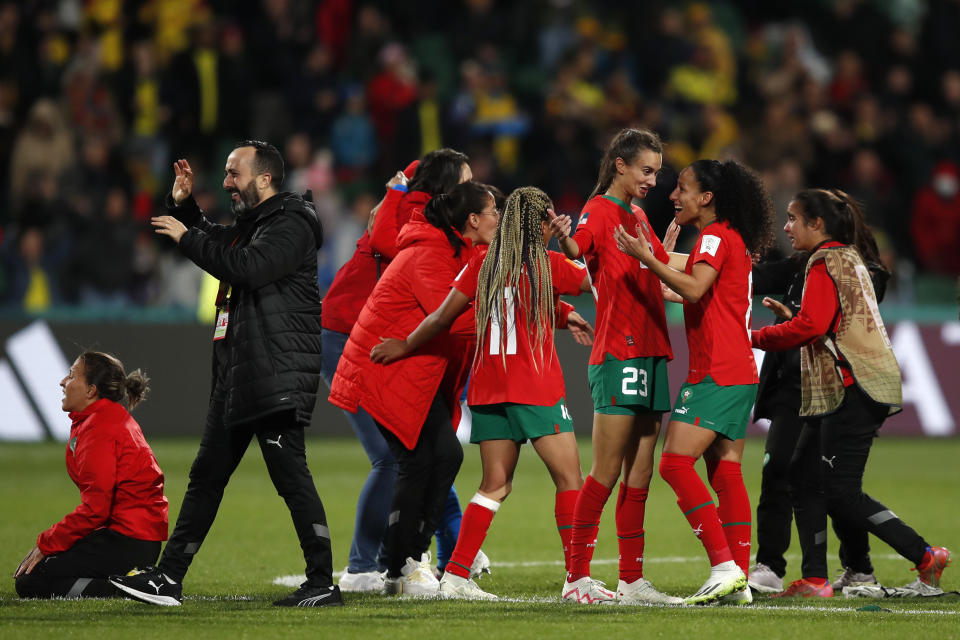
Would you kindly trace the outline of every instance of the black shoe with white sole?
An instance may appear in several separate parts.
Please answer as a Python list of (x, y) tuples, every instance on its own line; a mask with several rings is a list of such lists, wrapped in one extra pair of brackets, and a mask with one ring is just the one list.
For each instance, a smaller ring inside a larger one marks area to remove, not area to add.
[(319, 587), (304, 584), (291, 594), (272, 603), (276, 606), (299, 607), (344, 606), (339, 586)]
[(180, 606), (182, 602), (182, 586), (155, 567), (150, 566), (142, 570), (135, 569), (124, 576), (111, 576), (108, 581), (124, 595), (145, 603), (163, 606)]

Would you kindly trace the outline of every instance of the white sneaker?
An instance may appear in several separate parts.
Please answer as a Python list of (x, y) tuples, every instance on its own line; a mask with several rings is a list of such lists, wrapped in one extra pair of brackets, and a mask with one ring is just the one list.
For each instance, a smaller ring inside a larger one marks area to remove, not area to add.
[(759, 593), (778, 593), (784, 590), (782, 578), (776, 575), (776, 573), (766, 565), (758, 562), (750, 572), (748, 583), (751, 588)]
[(350, 573), (346, 568), (338, 582), (341, 592), (352, 592), (383, 593), (385, 588), (384, 574), (376, 571), (368, 572)]
[(747, 588), (747, 579), (742, 570), (731, 561), (728, 568), (725, 563), (711, 569), (711, 575), (698, 591), (685, 599), (685, 604), (706, 604), (717, 600), (731, 593)]
[(401, 569), (400, 592), (402, 596), (423, 597), (437, 597), (439, 593), (439, 582), (433, 573), (429, 558), (429, 553), (426, 553), (420, 561), (407, 557), (405, 566)]
[(491, 573), (491, 563), (487, 555), (482, 550), (478, 550), (475, 558), (470, 568), (470, 579), (473, 580), (481, 578), (484, 573), (489, 574)]
[(750, 586), (742, 590), (734, 592), (722, 597), (718, 601), (718, 603), (724, 605), (747, 605), (752, 604), (753, 600), (752, 592)]
[(446, 572), (439, 582), (439, 593), (441, 597), (455, 599), (480, 600), (495, 601), (499, 599), (496, 595), (483, 591), (473, 580), (465, 578)]
[(621, 579), (618, 583), (616, 598), (619, 605), (651, 604), (658, 604), (677, 605), (684, 604), (683, 598), (668, 595), (660, 592), (646, 579), (641, 578), (629, 584)]
[(586, 576), (571, 583), (565, 580), (561, 594), (562, 600), (569, 602), (585, 604), (613, 604), (615, 600), (616, 594), (606, 588), (604, 583)]
[(846, 566), (843, 571), (835, 580), (831, 585), (835, 592), (842, 592), (845, 587), (850, 586), (862, 586), (871, 584), (876, 586), (877, 580), (873, 573), (863, 573), (857, 572)]

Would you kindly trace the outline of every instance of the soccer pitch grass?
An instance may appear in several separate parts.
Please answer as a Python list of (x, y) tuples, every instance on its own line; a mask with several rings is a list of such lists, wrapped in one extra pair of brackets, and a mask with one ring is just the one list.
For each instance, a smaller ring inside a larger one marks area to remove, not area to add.
[[(0, 638), (247, 638), (407, 638), (479, 636), (484, 638), (603, 637), (736, 638), (960, 638), (960, 601), (957, 597), (899, 600), (772, 600), (760, 597), (749, 607), (631, 607), (566, 605), (558, 600), (563, 577), (560, 545), (553, 519), (553, 488), (545, 469), (530, 447), (524, 447), (512, 494), (499, 511), (483, 548), (493, 561), (493, 573), (480, 581), (481, 587), (508, 600), (495, 603), (399, 600), (394, 597), (346, 594), (344, 608), (283, 609), (269, 603), (292, 589), (273, 583), (280, 576), (303, 573), (303, 562), (287, 511), (273, 489), (256, 446), (251, 447), (229, 485), (217, 519), (186, 580), (184, 606), (177, 608), (154, 607), (124, 600), (20, 601), (15, 595), (12, 573), (39, 533), (75, 507), (79, 495), (64, 471), (62, 444), (5, 444), (0, 445), (0, 563), (9, 577), (0, 584)], [(880, 439), (874, 445), (864, 486), (933, 543), (948, 546), (960, 557), (960, 467), (960, 440)], [(683, 596), (693, 593), (707, 576), (708, 566), (703, 549), (676, 507), (672, 490), (655, 474), (646, 513), (645, 575), (662, 591)], [(353, 526), (356, 499), (369, 466), (358, 442), (351, 440), (312, 439), (307, 442), (310, 465), (328, 514), (337, 571), (345, 567)], [(199, 439), (154, 440), (152, 444), (166, 476), (172, 527)], [(612, 496), (605, 511), (595, 555), (594, 577), (617, 585), (617, 553)], [(882, 583), (894, 587), (913, 581), (909, 563), (875, 538), (873, 544), (875, 572)], [(478, 448), (466, 446), (464, 464), (455, 484), (465, 505), (480, 482)], [(743, 471), (754, 507), (759, 493), (762, 439), (748, 440)], [(794, 536), (786, 580), (799, 578), (799, 550)], [(944, 572), (943, 588), (960, 590), (960, 564)], [(580, 442), (583, 470), (589, 471), (589, 441)], [(830, 568), (838, 569), (836, 539), (830, 538)], [(892, 611), (856, 611), (871, 603)]]

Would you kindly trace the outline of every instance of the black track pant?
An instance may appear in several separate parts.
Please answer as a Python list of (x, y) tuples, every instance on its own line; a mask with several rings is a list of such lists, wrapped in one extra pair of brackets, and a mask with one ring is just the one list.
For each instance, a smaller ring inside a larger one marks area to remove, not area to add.
[[(790, 546), (793, 512), (789, 491), (789, 467), (802, 431), (803, 423), (797, 412), (797, 408), (790, 403), (780, 403), (774, 407), (769, 430), (766, 437), (761, 489), (761, 493), (757, 505), (757, 546), (756, 561), (765, 565), (782, 578), (786, 572), (786, 561), (784, 555)], [(848, 567), (860, 573), (873, 573), (869, 552), (869, 537), (866, 529), (845, 527), (840, 521), (833, 519), (834, 530), (840, 541), (840, 560), (843, 567)]]
[(199, 450), (190, 472), (188, 485), (172, 536), (164, 549), (159, 568), (170, 577), (181, 582), (213, 523), (229, 478), (241, 460), (252, 438), (258, 442), (271, 479), (278, 493), (286, 502), (305, 558), (307, 583), (313, 586), (332, 586), (332, 560), (330, 536), (324, 509), (307, 465), (303, 428), (292, 423), (292, 417), (287, 414), (270, 415), (244, 426), (228, 428), (223, 425), (223, 391), (219, 384), (215, 384), (206, 423)]
[(154, 564), (160, 551), (161, 542), (134, 539), (108, 529), (99, 529), (79, 540), (67, 551), (44, 558), (29, 574), (22, 575), (16, 579), (15, 586), (18, 596), (26, 598), (39, 598), (62, 597), (70, 598), (89, 597), (107, 597), (121, 595), (108, 583), (107, 578), (112, 575), (122, 575), (137, 567), (142, 568)]
[(438, 394), (432, 403), (415, 448), (408, 450), (396, 436), (382, 425), (378, 425), (398, 463), (398, 474), (386, 538), (389, 577), (397, 578), (408, 556), (418, 560), (429, 547), (430, 540), (443, 513), (447, 497), (462, 462), (463, 452), (451, 423), (451, 415), (445, 401)]
[[(790, 490), (803, 555), (802, 576), (827, 578), (826, 545), (826, 521), (828, 513), (834, 520), (835, 528), (842, 532), (865, 530), (877, 536), (914, 564), (921, 563), (928, 543), (885, 506), (862, 491), (862, 478), (872, 442), (887, 414), (887, 408), (874, 402), (855, 385), (847, 388), (843, 402), (837, 411), (821, 418), (808, 421), (803, 428), (790, 468)], [(861, 553), (859, 549), (844, 549), (847, 555)]]

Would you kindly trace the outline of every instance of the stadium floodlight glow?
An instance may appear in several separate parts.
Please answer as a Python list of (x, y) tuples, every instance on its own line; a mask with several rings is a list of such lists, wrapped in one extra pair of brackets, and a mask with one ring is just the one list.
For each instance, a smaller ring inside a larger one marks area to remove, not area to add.
[(38, 412), (48, 432), (53, 438), (65, 442), (69, 436), (71, 423), (69, 418), (62, 408), (62, 393), (59, 384), (70, 368), (48, 325), (43, 320), (38, 320), (10, 336), (7, 341), (5, 347), (11, 362)]
[(46, 435), (45, 429), (37, 417), (12, 368), (7, 360), (0, 360), (0, 406), (4, 407), (0, 415), (0, 440), (33, 441), (43, 440)]

